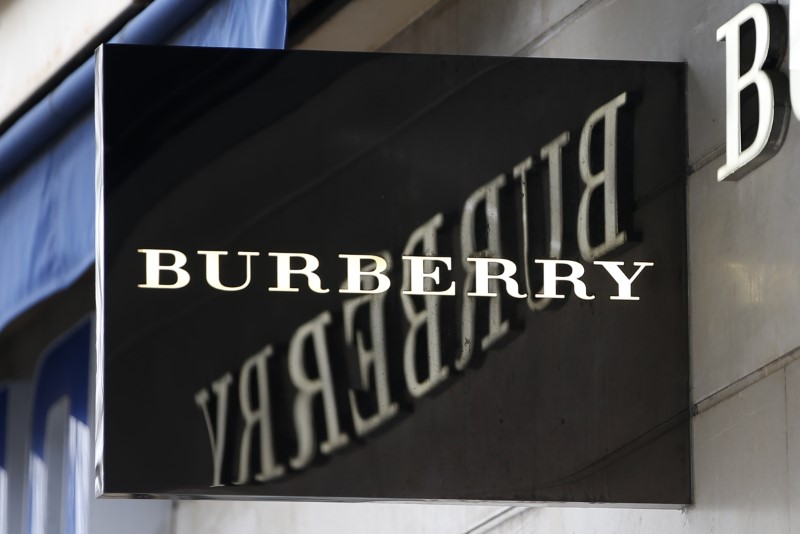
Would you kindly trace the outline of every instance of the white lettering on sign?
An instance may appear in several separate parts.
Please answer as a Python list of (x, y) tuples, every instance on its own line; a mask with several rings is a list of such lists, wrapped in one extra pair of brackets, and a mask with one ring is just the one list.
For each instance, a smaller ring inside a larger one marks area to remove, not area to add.
[[(190, 274), (183, 268), (187, 263), (187, 256), (183, 253), (177, 250), (139, 249), (139, 253), (145, 254), (145, 283), (137, 285), (141, 288), (158, 289), (177, 289), (182, 288), (188, 285), (190, 281)], [(173, 273), (176, 277), (176, 281), (172, 283), (162, 283), (161, 278), (161, 273), (165, 271)], [(161, 256), (172, 256), (172, 263), (165, 265), (161, 263)]]
[[(314, 256), (310, 254), (298, 253), (284, 253), (270, 252), (269, 256), (277, 258), (277, 279), (276, 286), (270, 287), (268, 291), (287, 292), (298, 292), (299, 288), (292, 286), (291, 281), (291, 275), (302, 275), (306, 277), (309, 289), (317, 293), (328, 293), (330, 290), (322, 288), (322, 284), (320, 278), (315, 272), (319, 265), (319, 260)], [(302, 268), (296, 269), (291, 269), (291, 260), (295, 258), (306, 262)]]
[[(528, 296), (525, 294), (520, 294), (517, 282), (511, 277), (516, 273), (517, 269), (516, 264), (511, 260), (496, 258), (467, 258), (467, 261), (475, 264), (474, 270), (475, 282), (475, 292), (467, 292), (467, 296), (488, 297), (495, 297), (499, 295), (489, 288), (489, 281), (492, 280), (502, 281), (507, 292), (511, 297), (522, 299)], [(489, 268), (499, 266), (499, 269)], [(494, 271), (493, 275), (490, 271)]]
[[(510, 259), (487, 257), (468, 257), (463, 261), (470, 266), (467, 278), (466, 297), (500, 297), (499, 288), (503, 288), (503, 293), (516, 299), (525, 299), (527, 295), (521, 292), (515, 277), (518, 271), (517, 263)], [(437, 297), (458, 295), (456, 281), (451, 281), (446, 290), (434, 290), (435, 284), (441, 284), (442, 274), (441, 265), (449, 272), (453, 263), (453, 258), (444, 256), (422, 256), (402, 255), (407, 267), (404, 271), (406, 281), (400, 295), (408, 297), (406, 301), (410, 316), (417, 315), (409, 296)], [(387, 260), (377, 256), (358, 254), (339, 254), (338, 257), (348, 260), (347, 281), (338, 292), (345, 294), (383, 294), (391, 288), (391, 280), (386, 274)], [(178, 250), (140, 249), (140, 253), (146, 254), (146, 282), (137, 287), (152, 289), (176, 289), (188, 286), (191, 277), (186, 268), (187, 256)], [(327, 289), (321, 290), (322, 280), (316, 272), (320, 265), (320, 260), (310, 253), (268, 253), (269, 256), (292, 257), (301, 257), (308, 263), (301, 269), (285, 269), (282, 274), (279, 266), (277, 287), (270, 287), (268, 291), (300, 292), (300, 288), (289, 285), (290, 274), (301, 274), (309, 278), (309, 290), (318, 293), (328, 293)], [(585, 270), (581, 264), (575, 261), (534, 259), (534, 263), (544, 265), (544, 274), (548, 287), (534, 296), (539, 299), (560, 298), (551, 296), (553, 280), (570, 281), (575, 287), (586, 288), (580, 280)], [(219, 280), (217, 260), (228, 252), (215, 251), (212, 256), (206, 251), (198, 251), (199, 255), (206, 256), (208, 264), (214, 264), (213, 272), (206, 275), (209, 286), (219, 291), (239, 291), (250, 285), (250, 258), (260, 255), (252, 252), (236, 252), (247, 259), (246, 278), (244, 283), (235, 287), (224, 286)], [(620, 271), (612, 265), (624, 265), (624, 262), (594, 261), (594, 265), (602, 266), (619, 285), (619, 292), (617, 297), (610, 296), (610, 300), (629, 300), (618, 297), (631, 290), (629, 286), (641, 270), (631, 279), (619, 276)], [(554, 276), (551, 265), (577, 266), (569, 276)], [(161, 272), (171, 272), (178, 275), (178, 280), (172, 283), (161, 281)], [(465, 318), (472, 319), (474, 312), (474, 301), (470, 299), (466, 305)], [(172, 256), (174, 263), (166, 265), (158, 264), (160, 256)], [(361, 261), (372, 261), (375, 269), (363, 272)], [(430, 226), (434, 219), (419, 228), (434, 232), (438, 226)], [(370, 278), (377, 280), (377, 287), (365, 282)], [(504, 330), (501, 320), (491, 323), (499, 325), (498, 332)], [(647, 262), (632, 262), (636, 266), (654, 264)], [(582, 289), (575, 293), (581, 298), (586, 298)], [(433, 304), (437, 300), (431, 300), (428, 304)], [(418, 243), (410, 239), (411, 244)]]
[(425, 272), (425, 266), (437, 263), (441, 263), (449, 272), (452, 268), (452, 258), (448, 257), (426, 256), (407, 256), (405, 255), (401, 258), (409, 262), (409, 290), (404, 290), (402, 294), (409, 295), (439, 295), (452, 296), (456, 295), (456, 289), (455, 282), (451, 282), (449, 288), (441, 291), (437, 291), (426, 289), (426, 285), (431, 283), (440, 284), (440, 266), (432, 267), (431, 272)]
[(246, 268), (245, 281), (241, 285), (232, 287), (223, 285), (220, 280), (220, 257), (229, 254), (224, 251), (198, 251), (197, 254), (206, 256), (206, 279), (208, 284), (215, 289), (223, 291), (239, 291), (246, 288), (249, 285), (251, 277), (251, 257), (255, 256), (259, 256), (259, 252), (238, 252), (237, 255), (245, 257), (245, 270)]
[(638, 270), (629, 278), (623, 272), (621, 268), (625, 262), (613, 261), (595, 261), (594, 264), (599, 265), (606, 269), (618, 285), (619, 290), (617, 295), (609, 297), (612, 300), (639, 300), (639, 297), (632, 296), (631, 291), (631, 286), (633, 282), (645, 268), (655, 265), (651, 262), (633, 262), (634, 266), (639, 266)]
[[(581, 279), (585, 271), (583, 265), (578, 262), (566, 260), (534, 260), (538, 263), (542, 264), (544, 268), (544, 277), (543, 292), (535, 296), (539, 298), (556, 299), (564, 299), (565, 295), (558, 293), (556, 285), (557, 281), (570, 282), (573, 286), (575, 295), (584, 300), (594, 300), (594, 296), (588, 295), (586, 286)], [(557, 265), (562, 265), (570, 268), (570, 274), (560, 276), (556, 274)]]
[[(584, 300), (594, 300), (594, 296), (588, 295), (586, 286), (581, 279), (585, 271), (584, 266), (577, 262), (565, 260), (535, 260), (544, 265), (544, 285), (542, 293), (535, 297), (553, 299), (562, 299), (566, 296), (557, 292), (556, 285), (557, 281), (570, 282), (573, 286), (575, 295)], [(625, 262), (605, 261), (595, 261), (594, 264), (604, 268), (618, 285), (618, 292), (616, 296), (611, 296), (610, 300), (639, 300), (639, 297), (632, 296), (631, 289), (632, 283), (646, 267), (653, 266), (653, 262), (632, 262), (639, 268), (631, 277), (627, 277), (621, 269)], [(556, 274), (557, 265), (562, 265), (570, 268), (570, 274), (560, 276)]]
[[(339, 254), (339, 258), (347, 259), (347, 269), (348, 277), (346, 287), (340, 290), (341, 293), (369, 294), (382, 293), (388, 290), (390, 286), (390, 279), (384, 273), (388, 267), (386, 260), (382, 257), (371, 255)], [(361, 280), (366, 277), (373, 278), (378, 281), (377, 287), (366, 289), (362, 288)], [(373, 262), (374, 269), (368, 271), (362, 271), (361, 267), (362, 261), (368, 261)]]

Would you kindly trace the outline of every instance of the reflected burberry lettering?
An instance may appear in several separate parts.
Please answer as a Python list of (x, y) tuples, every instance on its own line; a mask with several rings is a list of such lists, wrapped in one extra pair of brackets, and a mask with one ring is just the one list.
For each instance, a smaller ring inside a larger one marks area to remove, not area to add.
[[(402, 382), (406, 396), (416, 400), (436, 389), (452, 375), (451, 366), (462, 373), (473, 360), (477, 347), (484, 352), (507, 338), (512, 328), (502, 298), (524, 300), (533, 312), (545, 310), (551, 302), (573, 296), (589, 302), (597, 297), (583, 280), (587, 268), (581, 262), (563, 259), (562, 151), (571, 138), (565, 131), (539, 150), (542, 162), (546, 162), (548, 239), (546, 258), (531, 258), (528, 184), (535, 167), (532, 156), (513, 166), (512, 182), (502, 173), (471, 193), (463, 204), (457, 235), (461, 257), (439, 254), (444, 213), (437, 213), (410, 233), (402, 253), (402, 287), (398, 290), (407, 325), (403, 349)], [(355, 438), (363, 438), (398, 415), (399, 405), (392, 397), (388, 354), (386, 296), (392, 286), (390, 272), (395, 260), (387, 250), (377, 254), (339, 253), (337, 260), (344, 262), (346, 275), (337, 293), (356, 296), (343, 302), (343, 333), (333, 334), (333, 310), (324, 311), (294, 330), (285, 355), (294, 396), (291, 417), (296, 442), (294, 454), (279, 461), (275, 448), (268, 360), (276, 351), (271, 343), (243, 362), (237, 382), (229, 372), (195, 394), (195, 404), (201, 409), (207, 425), (213, 461), (213, 486), (225, 485), (222, 468), (226, 448), (230, 389), (238, 386), (238, 406), (244, 426), (239, 436), (235, 484), (269, 481), (308, 467), (318, 453), (329, 455), (352, 441), (341, 421), (349, 413)], [(576, 215), (577, 249), (589, 268), (601, 270), (616, 284), (617, 292), (609, 300), (638, 301), (632, 286), (645, 269), (655, 265), (650, 261), (600, 261), (630, 241), (627, 231), (621, 228), (617, 188), (618, 110), (629, 100), (624, 92), (589, 115), (580, 133), (579, 168), (583, 189)], [(248, 290), (269, 293), (331, 293), (331, 284), (318, 273), (323, 262), (314, 252), (198, 251), (194, 253), (205, 258), (205, 283), (214, 290), (232, 292)], [(189, 253), (170, 249), (139, 248), (144, 258), (144, 281), (138, 288), (179, 290), (189, 285), (197, 274), (188, 272)], [(450, 363), (443, 352), (442, 298), (459, 297), (461, 322), (460, 350)], [(343, 393), (336, 390), (331, 361), (333, 339), (344, 339), (345, 350), (355, 353), (358, 380)], [(511, 187), (517, 187), (521, 260), (503, 257), (504, 230), (514, 218), (503, 212), (501, 197)], [(236, 286), (221, 283), (220, 259), (234, 254), (240, 258), (234, 279), (242, 281)], [(270, 287), (250, 287), (254, 268), (275, 273)], [(594, 129), (600, 129), (601, 164), (591, 160)], [(356, 395), (372, 394), (371, 413), (364, 413)], [(460, 282), (454, 279), (454, 262), (460, 262), (466, 277)], [(360, 308), (368, 308), (367, 323), (354, 321)], [(476, 323), (479, 319), (488, 322), (478, 340)], [(479, 313), (479, 298), (489, 298), (485, 313)], [(594, 194), (602, 194), (602, 202), (593, 202)], [(601, 211), (601, 217), (592, 217), (592, 209)], [(257, 442), (257, 455), (250, 451)]]

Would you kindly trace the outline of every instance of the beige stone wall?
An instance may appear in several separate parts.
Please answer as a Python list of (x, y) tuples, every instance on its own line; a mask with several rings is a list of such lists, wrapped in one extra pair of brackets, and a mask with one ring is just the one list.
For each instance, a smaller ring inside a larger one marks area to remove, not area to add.
[(133, 0), (74, 0), (64, 1), (42, 0), (0, 0), (0, 122), (4, 119), (82, 48), (89, 44), (91, 39), (133, 4)]

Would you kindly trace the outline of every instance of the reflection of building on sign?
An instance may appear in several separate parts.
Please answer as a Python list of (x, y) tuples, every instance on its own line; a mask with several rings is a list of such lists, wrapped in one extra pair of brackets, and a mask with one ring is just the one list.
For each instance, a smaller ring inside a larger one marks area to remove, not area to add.
[[(587, 301), (595, 298), (583, 280), (584, 264), (561, 258), (563, 235), (563, 210), (561, 204), (561, 150), (570, 140), (566, 131), (543, 147), (539, 153), (548, 170), (549, 258), (531, 259), (528, 238), (527, 182), (534, 165), (532, 156), (514, 166), (512, 182), (502, 174), (474, 191), (464, 202), (461, 218), (459, 258), (439, 255), (439, 234), (444, 218), (440, 212), (411, 232), (403, 249), (401, 302), (408, 328), (403, 345), (403, 383), (390, 376), (386, 334), (385, 295), (392, 285), (389, 276), (394, 260), (386, 250), (377, 255), (339, 254), (348, 272), (338, 292), (358, 295), (343, 302), (343, 335), (332, 336), (332, 311), (324, 311), (294, 330), (287, 347), (288, 374), (293, 392), (292, 419), (296, 448), (285, 460), (276, 452), (269, 364), (277, 349), (270, 343), (244, 361), (236, 377), (229, 371), (195, 394), (194, 399), (206, 422), (213, 462), (212, 486), (269, 481), (309, 466), (318, 452), (328, 455), (383, 426), (398, 413), (398, 404), (392, 401), (391, 385), (404, 383), (409, 398), (418, 398), (436, 389), (450, 374), (450, 364), (461, 372), (470, 364), (476, 346), (485, 351), (505, 339), (511, 331), (511, 320), (502, 302), (507, 296), (524, 300), (532, 311), (544, 310), (551, 301), (568, 296), (558, 284), (569, 284), (577, 297)], [(618, 288), (612, 300), (638, 301), (632, 284), (652, 262), (599, 261), (628, 242), (628, 234), (620, 226), (617, 186), (617, 112), (626, 102), (625, 92), (592, 113), (580, 133), (580, 176), (584, 186), (577, 213), (578, 249), (583, 260), (610, 277)], [(269, 291), (327, 293), (334, 287), (315, 273), (321, 261), (311, 253), (271, 253), (278, 276)], [(191, 283), (186, 254), (178, 250), (142, 249), (146, 275), (140, 289), (178, 289)], [(500, 190), (511, 184), (520, 187), (523, 266), (503, 257)], [(219, 291), (242, 291), (248, 287), (259, 252), (236, 252), (244, 266), (241, 285), (225, 286), (220, 282), (220, 257), (230, 254), (224, 251), (197, 251), (206, 258), (206, 284)], [(442, 349), (442, 299), (459, 296), (461, 322), (461, 349), (451, 364), (445, 362)], [(344, 392), (336, 391), (331, 369), (329, 344), (334, 337), (346, 343), (345, 351), (355, 355), (357, 387)], [(589, 148), (595, 128), (602, 125), (602, 168), (592, 161)], [(602, 195), (603, 218), (589, 217), (593, 194)], [(232, 440), (228, 413), (239, 413), (242, 423), (238, 437)], [(460, 283), (450, 275), (454, 260), (462, 262), (466, 278)], [(355, 399), (366, 392), (374, 396), (370, 414)], [(476, 320), (489, 322), (482, 337), (476, 340)], [(239, 458), (231, 473), (223, 472), (226, 458)], [(354, 318), (360, 308), (368, 309), (367, 320), (357, 323)], [(486, 313), (478, 313), (480, 297), (489, 297)], [(590, 232), (590, 221), (602, 221), (602, 232)], [(343, 424), (343, 416), (352, 420), (352, 425)], [(352, 428), (355, 436), (349, 436), (345, 428)], [(476, 228), (480, 220), (487, 228)], [(522, 284), (515, 279), (524, 273)], [(479, 246), (478, 235), (486, 237)], [(313, 409), (321, 401), (321, 410)]]

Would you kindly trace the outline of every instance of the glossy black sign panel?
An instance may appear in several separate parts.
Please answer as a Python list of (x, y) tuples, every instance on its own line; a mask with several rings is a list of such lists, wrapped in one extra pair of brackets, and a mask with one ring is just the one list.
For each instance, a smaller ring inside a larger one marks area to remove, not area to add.
[(685, 122), (683, 65), (538, 59), (105, 46), (98, 54), (98, 216), (98, 331), (103, 384), (98, 407), (104, 421), (97, 483), (105, 495), (356, 500), (446, 500), (681, 505), (690, 501), (688, 357), (685, 222)]

